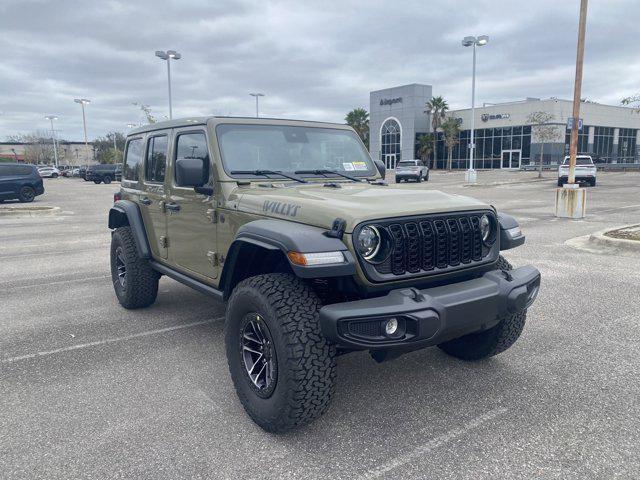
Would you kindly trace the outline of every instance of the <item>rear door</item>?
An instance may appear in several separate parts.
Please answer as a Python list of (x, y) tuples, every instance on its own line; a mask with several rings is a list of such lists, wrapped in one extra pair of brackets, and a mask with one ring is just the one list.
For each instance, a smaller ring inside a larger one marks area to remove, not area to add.
[(18, 184), (19, 184), (16, 167), (15, 165), (0, 165), (0, 196), (5, 196), (14, 194), (17, 192)]
[(171, 185), (166, 205), (167, 215), (167, 233), (169, 249), (169, 257), (172, 263), (191, 276), (215, 285), (219, 270), (217, 263), (217, 256), (215, 204), (217, 192), (212, 196), (196, 193), (193, 188), (177, 186), (175, 174), (175, 162), (183, 158), (202, 158), (209, 167), (209, 187), (214, 185), (210, 151), (207, 133), (204, 127), (187, 127), (174, 130), (171, 163), (171, 179), (166, 182)]
[(169, 144), (170, 130), (149, 134), (146, 140), (145, 159), (144, 163), (142, 193), (140, 197), (140, 209), (147, 229), (150, 246), (155, 257), (166, 259), (168, 254), (167, 243), (167, 216), (165, 210), (166, 197), (165, 182)]

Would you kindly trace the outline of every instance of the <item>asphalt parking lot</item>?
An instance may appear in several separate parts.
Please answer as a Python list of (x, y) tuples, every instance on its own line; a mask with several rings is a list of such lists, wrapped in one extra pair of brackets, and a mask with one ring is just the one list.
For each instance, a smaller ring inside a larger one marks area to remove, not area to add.
[(514, 347), (495, 358), (477, 363), (460, 362), (433, 348), (378, 365), (365, 352), (339, 357), (337, 391), (330, 411), (312, 425), (284, 435), (264, 434), (244, 413), (229, 378), (224, 351), (224, 305), (167, 278), (161, 280), (158, 302), (146, 310), (124, 311), (114, 296), (109, 275), (109, 233), (105, 221), (117, 184), (101, 185), (65, 178), (45, 180), (46, 192), (34, 204), (60, 206), (59, 215), (28, 218), (0, 217), (0, 479), (29, 478), (449, 478), (453, 479), (510, 478), (640, 478), (640, 402), (639, 257), (587, 252), (565, 245), (564, 241), (615, 225), (640, 223), (640, 173), (599, 173), (598, 187), (588, 189), (588, 217), (581, 222), (553, 218), (555, 179), (548, 171), (544, 182), (510, 183), (535, 179), (536, 173), (480, 172), (481, 186), (462, 187), (462, 173), (433, 173), (429, 182), (408, 188), (437, 188), (486, 200), (519, 219), (527, 237), (527, 244), (504, 255), (515, 265), (535, 264), (544, 276), (540, 296), (530, 311), (524, 333)]

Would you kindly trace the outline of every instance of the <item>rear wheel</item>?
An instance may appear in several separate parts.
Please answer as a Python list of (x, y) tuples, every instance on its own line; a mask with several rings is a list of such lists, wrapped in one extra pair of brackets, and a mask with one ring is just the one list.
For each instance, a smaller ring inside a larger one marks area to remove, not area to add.
[(108, 175), (103, 178), (103, 182), (106, 184), (110, 184), (112, 180), (110, 176), (109, 177)]
[(51, 178), (57, 178), (58, 176), (58, 174), (56, 173), (52, 173)]
[(421, 183), (422, 181), (423, 180), (421, 175), (419, 175), (416, 181), (418, 182), (416, 183)]
[[(490, 357), (498, 354), (506, 350), (512, 346), (519, 337), (523, 330), (526, 319), (526, 310), (513, 315), (508, 316), (500, 320), (498, 324), (487, 330), (470, 334), (444, 343), (439, 345), (441, 349), (451, 356), (468, 361), (474, 361)], [(512, 270), (512, 266), (504, 257), (500, 256), (497, 264), (497, 268), (503, 270)]]
[(117, 228), (113, 234), (111, 245), (111, 274), (115, 292), (120, 304), (127, 309), (133, 309), (146, 307), (154, 303), (158, 289), (159, 274), (151, 268), (148, 261), (139, 257), (136, 246), (134, 237), (129, 226)]
[(596, 180), (594, 177), (592, 180), (591, 178), (590, 185), (593, 187), (597, 186), (596, 185)]
[(336, 374), (335, 347), (329, 344), (321, 333), (318, 318), (321, 302), (315, 292), (300, 279), (290, 274), (268, 274), (249, 278), (238, 284), (232, 294), (227, 307), (225, 334), (227, 360), (232, 380), (240, 400), (248, 415), (263, 429), (270, 432), (283, 432), (312, 421), (324, 413), (328, 408), (334, 389), (334, 381)]
[(100, 179), (96, 179), (94, 180), (93, 180), (95, 184), (100, 184), (101, 182), (101, 180)]
[(35, 191), (32, 187), (28, 186), (24, 186), (20, 188), (19, 193), (19, 201), (25, 203), (29, 203), (33, 201), (35, 197)]

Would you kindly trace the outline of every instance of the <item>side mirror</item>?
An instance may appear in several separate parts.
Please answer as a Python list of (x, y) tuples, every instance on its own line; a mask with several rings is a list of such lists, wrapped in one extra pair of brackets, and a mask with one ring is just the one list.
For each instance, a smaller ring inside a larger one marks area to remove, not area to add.
[(386, 175), (386, 168), (384, 163), (380, 160), (374, 160), (374, 162), (379, 172), (383, 179), (385, 179)]
[(203, 187), (208, 181), (208, 165), (205, 163), (206, 159), (200, 158), (184, 158), (176, 161), (176, 174), (175, 174), (177, 185), (185, 187)]

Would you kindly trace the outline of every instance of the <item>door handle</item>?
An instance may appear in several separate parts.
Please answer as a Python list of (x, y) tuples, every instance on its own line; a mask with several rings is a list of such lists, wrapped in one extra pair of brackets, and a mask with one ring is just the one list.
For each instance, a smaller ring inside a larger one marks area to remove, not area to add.
[(150, 198), (144, 197), (140, 199), (140, 202), (145, 205), (149, 205), (153, 202), (149, 199)]
[(180, 208), (181, 208), (179, 204), (172, 202), (167, 204), (166, 203), (165, 208), (168, 210), (176, 212), (180, 210)]

